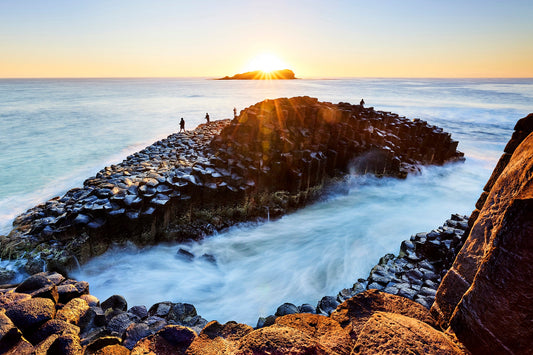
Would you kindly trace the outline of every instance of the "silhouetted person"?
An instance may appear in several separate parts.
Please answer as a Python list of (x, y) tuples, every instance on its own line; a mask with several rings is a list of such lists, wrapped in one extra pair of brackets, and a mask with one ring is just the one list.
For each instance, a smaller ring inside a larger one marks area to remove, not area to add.
[(238, 117), (237, 116), (237, 111), (235, 107), (233, 108), (234, 118)]
[(360, 104), (360, 106), (364, 106), (365, 103), (363, 99), (361, 99)]
[(180, 132), (183, 131), (185, 131), (185, 122), (183, 118), (183, 116), (180, 121)]
[(207, 112), (205, 118), (207, 121), (207, 123), (210, 123), (210, 118), (208, 113)]

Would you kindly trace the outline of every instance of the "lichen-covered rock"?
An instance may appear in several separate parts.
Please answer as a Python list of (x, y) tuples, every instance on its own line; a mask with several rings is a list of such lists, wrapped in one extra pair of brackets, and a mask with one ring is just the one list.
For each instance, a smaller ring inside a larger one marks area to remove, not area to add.
[(235, 354), (241, 355), (264, 354), (280, 355), (287, 354), (292, 354), (296, 355), (305, 354), (328, 354), (328, 350), (314, 339), (307, 333), (287, 326), (275, 325), (262, 328), (253, 331), (241, 338), (238, 344)]
[(385, 354), (389, 353), (402, 354), (466, 354), (463, 350), (455, 345), (447, 336), (433, 328), (427, 324), (416, 319), (397, 314), (384, 312), (375, 312), (365, 323), (360, 332), (355, 345), (351, 354)]
[(436, 323), (430, 314), (428, 309), (417, 303), (406, 298), (389, 294), (375, 290), (369, 290), (359, 294), (339, 305), (335, 311), (331, 314), (331, 318), (339, 323), (343, 328), (348, 330), (352, 338), (356, 339), (366, 322), (377, 311), (399, 314), (419, 320), (432, 326), (436, 326)]
[(305, 333), (314, 339), (330, 353), (339, 354), (349, 354), (353, 346), (353, 343), (348, 331), (341, 327), (339, 323), (331, 318), (316, 314), (292, 314), (277, 318), (275, 324), (296, 329)]
[(216, 321), (212, 321), (207, 324), (197, 337), (196, 337), (187, 350), (187, 355), (206, 355), (210, 354), (214, 355), (225, 354), (232, 354), (236, 351), (237, 341), (247, 334), (253, 331), (253, 328), (247, 325), (234, 322), (228, 322), (223, 325)]

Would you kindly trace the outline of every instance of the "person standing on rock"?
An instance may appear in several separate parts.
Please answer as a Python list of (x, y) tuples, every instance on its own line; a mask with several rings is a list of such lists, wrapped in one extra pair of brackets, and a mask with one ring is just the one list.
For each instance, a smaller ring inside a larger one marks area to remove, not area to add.
[(180, 132), (183, 131), (185, 131), (185, 122), (183, 118), (183, 116), (180, 121)]
[(233, 109), (234, 116), (234, 120), (237, 116), (237, 111), (235, 107)]
[(210, 122), (210, 118), (208, 113), (206, 113), (205, 120), (206, 118), (208, 125)]
[(360, 106), (364, 106), (365, 103), (363, 99), (361, 99), (360, 104)]

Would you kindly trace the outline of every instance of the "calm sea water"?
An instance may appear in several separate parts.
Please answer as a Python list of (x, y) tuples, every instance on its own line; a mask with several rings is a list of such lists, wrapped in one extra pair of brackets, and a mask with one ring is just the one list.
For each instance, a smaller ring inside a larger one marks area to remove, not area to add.
[[(204, 318), (226, 321), (232, 319), (255, 325), (258, 316), (272, 314), (277, 306), (286, 301), (297, 303), (316, 303), (321, 297), (351, 285), (359, 277), (366, 277), (371, 266), (386, 252), (397, 253), (401, 241), (414, 233), (429, 230), (441, 224), (454, 212), (469, 214), (508, 139), (516, 120), (533, 111), (533, 79), (498, 80), (442, 79), (357, 79), (276, 81), (217, 81), (202, 79), (47, 79), (43, 80), (0, 80), (0, 233), (8, 232), (13, 218), (24, 210), (82, 184), (83, 180), (106, 165), (120, 161), (126, 156), (177, 130), (179, 118), (184, 117), (189, 130), (203, 122), (206, 111), (214, 119), (231, 118), (233, 106), (240, 110), (264, 99), (305, 95), (316, 97), (322, 101), (358, 103), (360, 99), (379, 110), (392, 111), (410, 118), (419, 117), (450, 131), (467, 157), (466, 163), (424, 169), (422, 174), (403, 181), (352, 176), (347, 182), (350, 192), (346, 195), (332, 195), (326, 200), (273, 222), (238, 227), (198, 243), (180, 245), (162, 245), (140, 250), (133, 247), (113, 250), (83, 266), (76, 276), (91, 283), (91, 292), (102, 300), (115, 293), (125, 295), (131, 304), (147, 304), (168, 300), (193, 303)], [(215, 256), (217, 263), (213, 265), (201, 259), (188, 263), (175, 257), (178, 247), (186, 247), (198, 256), (206, 252)]]

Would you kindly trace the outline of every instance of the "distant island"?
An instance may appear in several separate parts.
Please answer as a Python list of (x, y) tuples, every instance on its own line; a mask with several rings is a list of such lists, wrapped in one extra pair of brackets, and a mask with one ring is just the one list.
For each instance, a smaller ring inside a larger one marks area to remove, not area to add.
[(284, 69), (282, 70), (276, 70), (269, 72), (265, 72), (260, 70), (242, 73), (233, 75), (232, 77), (226, 76), (215, 80), (288, 80), (297, 79), (293, 71), (289, 69)]

